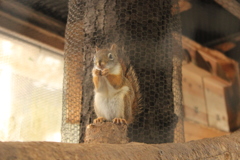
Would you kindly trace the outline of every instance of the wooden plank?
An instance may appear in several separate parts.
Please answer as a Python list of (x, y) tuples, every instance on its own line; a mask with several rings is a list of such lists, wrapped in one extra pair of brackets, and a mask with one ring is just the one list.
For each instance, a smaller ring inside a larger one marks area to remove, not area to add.
[(192, 8), (192, 4), (188, 1), (190, 0), (178, 0), (179, 7), (180, 9), (180, 13), (188, 10)]
[(129, 159), (134, 160), (240, 160), (240, 139), (239, 141), (240, 134), (240, 130), (230, 135), (194, 141), (183, 143), (150, 144), (140, 143), (135, 142), (124, 144), (108, 144), (104, 143), (98, 144), (77, 144), (49, 142), (0, 142), (0, 154), (1, 160), (20, 159), (49, 160), (75, 160), (73, 159), (90, 160), (102, 159), (105, 160), (125, 160)]
[(229, 135), (230, 133), (231, 132), (226, 132), (219, 130), (215, 128), (209, 127), (205, 125), (204, 125), (191, 121), (185, 119), (184, 122), (184, 133), (186, 142), (189, 141), (193, 140), (197, 140), (207, 138), (211, 138), (225, 135)]
[[(228, 51), (228, 50), (233, 48), (236, 44), (237, 43), (240, 41), (240, 32), (239, 32), (232, 34), (212, 41), (211, 41), (205, 44), (207, 47), (211, 48), (218, 49), (217, 47), (219, 47), (219, 52), (220, 51), (225, 52), (224, 50)], [(221, 44), (223, 44), (223, 47), (221, 47)]]
[(46, 30), (34, 25), (30, 23), (14, 17), (4, 12), (0, 11), (0, 26), (6, 30), (8, 30), (16, 34), (19, 34), (27, 37), (33, 40), (33, 41), (37, 41), (36, 40), (43, 44), (54, 48), (62, 52), (64, 48), (64, 38), (58, 35)]
[(1, 0), (0, 7), (0, 9), (1, 11), (13, 16), (13, 17), (17, 17), (17, 18), (32, 24), (37, 26), (54, 33), (62, 37), (64, 37), (65, 29), (65, 24), (62, 22), (58, 21), (39, 12), (34, 10), (33, 9), (23, 5), (23, 4), (16, 2), (18, 1), (8, 0)]
[(218, 76), (230, 82), (237, 81), (239, 81), (238, 72), (238, 63), (235, 61), (227, 57), (222, 53), (216, 50), (211, 49), (202, 46), (196, 42), (184, 36), (182, 36), (182, 40), (183, 48), (188, 51), (189, 54), (193, 63), (202, 68), (209, 71), (214, 75)]
[(182, 75), (183, 79), (182, 81), (183, 93), (183, 97), (184, 107), (185, 117), (192, 120), (203, 124), (208, 125), (208, 121), (207, 110), (206, 106), (204, 88), (203, 81), (203, 77), (211, 76), (212, 75), (208, 72), (198, 67), (191, 63), (190, 64), (184, 65), (182, 68)]
[(182, 45), (183, 49), (185, 49), (189, 54), (190, 55), (193, 62), (194, 63), (196, 62), (194, 62), (196, 59), (196, 54), (197, 50), (201, 48), (202, 46), (196, 42), (192, 40), (185, 36), (182, 36)]
[(215, 45), (214, 47), (215, 49), (224, 53), (236, 47), (236, 43), (235, 43), (228, 41), (220, 44)]
[[(212, 74), (221, 78), (231, 83), (232, 83), (232, 92), (233, 92), (232, 96), (232, 100), (235, 104), (239, 104), (240, 103), (240, 99), (237, 97), (240, 97), (240, 89), (239, 70), (238, 63), (232, 59), (231, 59), (227, 57), (222, 53), (216, 50), (210, 49), (206, 47), (204, 47), (188, 38), (183, 36), (182, 40), (183, 46), (183, 48), (189, 52), (193, 63), (197, 65), (199, 67), (209, 71)], [(237, 40), (236, 38), (239, 36), (235, 36), (235, 40)]]
[(179, 13), (180, 11), (180, 13), (188, 10), (192, 8), (192, 4), (188, 1), (190, 0), (178, 0), (177, 2), (179, 3), (177, 5), (173, 5), (172, 10), (172, 14), (174, 15)]
[(185, 54), (189, 54), (192, 64), (193, 63), (199, 67), (208, 71), (211, 72), (211, 67), (209, 62), (205, 60), (201, 54), (199, 52), (203, 47), (201, 45), (194, 41), (188, 38), (189, 37), (182, 36), (182, 45), (185, 52)]
[(209, 63), (211, 67), (211, 72), (212, 74), (220, 77), (230, 82), (237, 81), (235, 80), (239, 81), (238, 72), (238, 63), (235, 61), (227, 57), (219, 51), (210, 49), (205, 47), (202, 48), (197, 51), (201, 54), (201, 55), (205, 61)]
[(204, 87), (204, 89), (206, 97), (206, 101), (208, 114), (209, 126), (214, 127), (215, 127), (224, 131), (229, 132), (230, 130), (230, 128), (228, 119), (228, 108), (229, 106), (227, 97), (228, 93), (228, 91), (231, 87), (231, 84), (228, 82), (223, 80), (218, 77), (214, 76), (209, 76), (211, 77), (203, 77), (205, 89)]
[[(183, 36), (182, 41), (184, 50), (185, 48), (191, 57), (192, 63), (196, 64), (195, 65), (208, 71), (213, 75), (224, 81), (225, 81), (232, 85), (227, 87), (227, 91), (225, 96), (225, 100), (229, 101), (230, 105), (226, 107), (228, 115), (229, 129), (230, 130), (232, 130), (237, 129), (240, 125), (240, 118), (238, 118), (240, 114), (240, 98), (239, 100), (240, 95), (239, 68), (237, 62), (227, 57), (219, 51), (211, 49), (204, 47), (188, 38)], [(233, 41), (239, 41), (238, 36), (234, 36)], [(218, 92), (226, 92), (223, 90), (218, 90)], [(228, 129), (225, 128), (225, 130), (229, 130)], [(205, 96), (208, 97), (208, 95)], [(219, 102), (221, 101), (220, 99)]]
[(228, 11), (235, 16), (240, 19), (240, 3), (239, 3), (235, 0), (215, 0), (215, 2), (219, 4)]

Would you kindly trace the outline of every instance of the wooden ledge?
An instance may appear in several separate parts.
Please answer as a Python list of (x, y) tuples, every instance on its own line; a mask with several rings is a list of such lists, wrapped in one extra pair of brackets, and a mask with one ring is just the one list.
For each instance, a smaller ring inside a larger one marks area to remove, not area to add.
[(70, 144), (64, 143), (42, 142), (0, 142), (0, 154), (1, 160), (14, 159), (29, 159), (40, 160), (44, 159), (53, 160), (63, 160), (61, 159), (68, 160), (79, 159), (83, 160), (102, 159), (115, 159), (113, 160), (122, 159), (135, 159), (139, 160), (154, 159), (162, 159), (166, 160), (179, 159), (231, 159), (233, 160), (240, 159), (240, 130), (230, 135), (194, 141), (192, 141), (185, 143), (152, 144), (137, 143), (119, 144)]

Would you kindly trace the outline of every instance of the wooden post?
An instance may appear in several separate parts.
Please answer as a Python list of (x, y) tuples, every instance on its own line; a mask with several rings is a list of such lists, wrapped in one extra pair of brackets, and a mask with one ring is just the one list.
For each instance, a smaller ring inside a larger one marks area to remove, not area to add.
[(128, 143), (127, 130), (127, 125), (123, 124), (118, 125), (111, 122), (105, 122), (103, 123), (94, 124), (89, 124), (86, 129), (86, 135), (84, 141), (86, 143), (104, 143), (121, 144)]

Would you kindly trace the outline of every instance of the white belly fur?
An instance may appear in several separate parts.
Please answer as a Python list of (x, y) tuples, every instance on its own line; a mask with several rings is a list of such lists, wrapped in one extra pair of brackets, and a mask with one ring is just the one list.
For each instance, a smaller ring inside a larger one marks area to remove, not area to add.
[(98, 90), (95, 90), (95, 111), (98, 117), (102, 117), (108, 120), (111, 120), (115, 118), (124, 118), (124, 95), (129, 91), (129, 87), (125, 86), (124, 85), (121, 89), (117, 89), (117, 90), (112, 87), (105, 77), (101, 77), (100, 82), (101, 85), (100, 85)]

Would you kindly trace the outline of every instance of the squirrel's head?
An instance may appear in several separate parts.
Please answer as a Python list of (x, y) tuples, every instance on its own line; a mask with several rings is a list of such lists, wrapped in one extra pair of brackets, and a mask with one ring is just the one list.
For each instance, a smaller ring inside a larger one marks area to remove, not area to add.
[(118, 63), (117, 50), (116, 50), (117, 48), (116, 44), (113, 44), (110, 49), (100, 49), (96, 47), (96, 54), (94, 56), (94, 65), (98, 70), (102, 70), (106, 68), (108, 68), (109, 69), (113, 67)]

